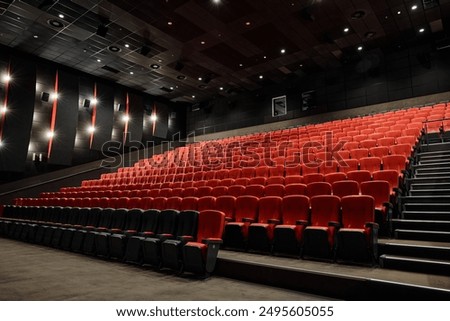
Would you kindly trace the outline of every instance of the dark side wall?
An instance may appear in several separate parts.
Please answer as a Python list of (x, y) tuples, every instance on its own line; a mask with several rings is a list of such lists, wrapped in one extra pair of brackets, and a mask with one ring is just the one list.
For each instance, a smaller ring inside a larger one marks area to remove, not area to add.
[[(326, 71), (312, 72), (307, 67), (301, 68), (294, 74), (288, 75), (286, 80), (280, 85), (273, 85), (257, 91), (243, 93), (236, 95), (225, 94), (217, 99), (201, 104), (203, 108), (198, 111), (188, 111), (187, 120), (187, 131), (196, 135), (200, 135), (271, 123), (278, 121), (299, 118), (321, 113), (341, 111), (358, 107), (378, 104), (449, 91), (450, 87), (450, 50), (435, 51), (430, 44), (404, 49), (398, 49), (388, 53), (377, 51), (363, 53), (354, 60), (349, 62), (338, 68), (330, 69)], [(284, 116), (272, 117), (272, 97), (287, 95), (287, 107), (288, 113)], [(302, 92), (315, 91), (316, 107), (307, 111), (302, 111)]]
[[(169, 140), (180, 132), (183, 138), (186, 130), (185, 115), (185, 108), (160, 97), (156, 97), (117, 84), (108, 80), (102, 79), (35, 57), (19, 52), (7, 47), (0, 46), (0, 74), (10, 73), (12, 77), (10, 83), (0, 79), (0, 103), (3, 108), (5, 100), (8, 108), (4, 117), (0, 117), (0, 138), (2, 143), (0, 147), (0, 184), (9, 181), (97, 160), (106, 156), (115, 156), (115, 154), (129, 151), (132, 146), (139, 148)], [(158, 119), (155, 133), (149, 124), (150, 120), (149, 108), (157, 105)], [(127, 128), (127, 139), (123, 140), (125, 127), (123, 122), (124, 108), (118, 108), (119, 105), (126, 108), (130, 118)], [(107, 145), (117, 145), (114, 153), (104, 152)], [(58, 88), (58, 97), (56, 101), (52, 95)], [(89, 132), (89, 128), (95, 124), (95, 133)], [(95, 95), (98, 100), (97, 106), (92, 102)], [(49, 130), (54, 132), (54, 138), (48, 136)], [(91, 101), (90, 106), (85, 106), (86, 99)], [(44, 98), (43, 93), (50, 94)]]

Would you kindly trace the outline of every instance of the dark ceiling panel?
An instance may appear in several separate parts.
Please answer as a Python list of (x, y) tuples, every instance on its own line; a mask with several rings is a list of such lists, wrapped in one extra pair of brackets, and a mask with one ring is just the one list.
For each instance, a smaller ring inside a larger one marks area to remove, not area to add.
[[(232, 1), (227, 1), (223, 6), (212, 3), (211, 0), (194, 0), (197, 4), (205, 8), (208, 12), (219, 20), (224, 23), (229, 23), (235, 20), (237, 20), (245, 16), (250, 14), (254, 9), (246, 0)], [(265, 3), (261, 5), (266, 5)]]

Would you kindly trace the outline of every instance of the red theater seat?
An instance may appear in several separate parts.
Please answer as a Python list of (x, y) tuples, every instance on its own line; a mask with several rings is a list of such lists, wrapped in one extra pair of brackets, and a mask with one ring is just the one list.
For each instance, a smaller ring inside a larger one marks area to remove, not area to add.
[(341, 198), (344, 196), (351, 195), (358, 195), (360, 191), (358, 182), (351, 180), (344, 180), (346, 181), (342, 181), (334, 182), (332, 185), (332, 191), (333, 195), (335, 195)]
[(258, 197), (245, 195), (237, 197), (236, 202), (235, 217), (235, 221), (229, 222), (225, 225), (224, 241), (224, 245), (228, 247), (237, 248), (245, 248), (247, 243), (248, 235), (248, 228), (250, 224), (257, 221), (259, 200)]
[(285, 196), (282, 201), (282, 224), (276, 225), (274, 231), (273, 252), (278, 253), (285, 253), (295, 255), (300, 255), (300, 252), (303, 241), (303, 231), (309, 223), (309, 198), (302, 195), (291, 195), (289, 196)]
[(272, 247), (274, 229), (276, 225), (281, 223), (281, 210), (282, 198), (277, 196), (267, 196), (259, 199), (258, 223), (251, 223), (248, 230), (248, 249), (260, 251), (271, 251), (271, 245)]
[(334, 257), (336, 245), (336, 233), (340, 226), (340, 221), (339, 217), (340, 209), (340, 198), (333, 195), (323, 195), (310, 198), (311, 212), (310, 226), (307, 226), (304, 231), (304, 235), (303, 256), (308, 257), (316, 257), (326, 259), (333, 259)]
[(311, 197), (319, 195), (331, 195), (332, 193), (332, 185), (326, 182), (314, 182), (312, 183), (307, 184), (306, 195), (311, 198)]
[(338, 239), (337, 258), (338, 260), (362, 262), (375, 262), (377, 258), (377, 252), (376, 250), (378, 241), (377, 236), (378, 224), (374, 223), (374, 197), (365, 195), (359, 195), (357, 196), (349, 196), (343, 197), (341, 201), (342, 211), (342, 226), (338, 233)]

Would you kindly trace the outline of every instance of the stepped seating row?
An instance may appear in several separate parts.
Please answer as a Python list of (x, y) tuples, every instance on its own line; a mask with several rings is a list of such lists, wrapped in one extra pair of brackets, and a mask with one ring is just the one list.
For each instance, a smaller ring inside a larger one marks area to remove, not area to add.
[(252, 196), (242, 196), (237, 199), (235, 221), (230, 221), (225, 225), (224, 242), (225, 248), (235, 248), (261, 252), (271, 252), (334, 260), (337, 254), (337, 259), (344, 261), (374, 262), (377, 256), (377, 246), (378, 224), (374, 223), (375, 200), (372, 196), (362, 195), (355, 195), (339, 197), (334, 195), (324, 195), (309, 197), (300, 195), (284, 196), (284, 198), (273, 196), (259, 198)]
[(157, 210), (125, 209), (113, 209), (65, 207), (31, 207), (5, 206), (4, 215), (0, 222), (0, 235), (33, 243), (40, 244), (71, 251), (129, 262), (144, 264), (150, 264), (157, 267), (165, 267), (177, 270), (205, 274), (211, 273), (214, 268), (225, 224), (225, 214), (219, 211), (212, 210), (198, 211)]
[(305, 176), (309, 174), (318, 173), (326, 174), (337, 172), (346, 172), (359, 169), (374, 171), (382, 169), (391, 170), (396, 170), (400, 173), (408, 167), (409, 162), (408, 158), (411, 154), (411, 148), (409, 148), (402, 154), (389, 155), (380, 157), (375, 156), (369, 157), (364, 157), (366, 151), (362, 149), (358, 149), (360, 159), (341, 159), (339, 162), (334, 160), (329, 162), (298, 164), (288, 167), (279, 166), (275, 167), (263, 166), (232, 169), (230, 170), (224, 169), (217, 171), (201, 171), (194, 174), (164, 175), (141, 177), (126, 177), (114, 179), (102, 179), (98, 180), (84, 181), (82, 187), (66, 188), (62, 188), (61, 191), (67, 191), (107, 189), (125, 187), (132, 189), (148, 189), (154, 187), (151, 185), (161, 184), (158, 188), (174, 188), (199, 187), (203, 183), (198, 183), (204, 181), (208, 182), (220, 180), (231, 179), (235, 180), (247, 178), (251, 180), (259, 177), (270, 178), (274, 177)]
[[(203, 213), (220, 213), (228, 223), (222, 229), (225, 247), (299, 256), (313, 257), (334, 260), (336, 253), (341, 260), (372, 262), (376, 253), (378, 224), (375, 223), (376, 200), (370, 195), (354, 195), (339, 197), (335, 195), (322, 195), (310, 197), (303, 195), (292, 195), (283, 197), (273, 196), (260, 197), (245, 195), (236, 198), (232, 196), (224, 196), (208, 199), (207, 210), (200, 210), (200, 218)], [(188, 271), (200, 273), (211, 272), (212, 263), (207, 264), (203, 251), (209, 250), (198, 245), (186, 241), (195, 238), (193, 219), (199, 211), (168, 209), (163, 210), (119, 209), (89, 207), (85, 208), (72, 207), (16, 206), (5, 206), (5, 216), (0, 221), (0, 233), (9, 237), (83, 253), (133, 262), (170, 267), (176, 269), (184, 267)], [(218, 250), (222, 236), (214, 226), (218, 222), (204, 219), (210, 223), (203, 225), (199, 221), (199, 227), (206, 229), (202, 234), (214, 239), (214, 251)], [(182, 245), (184, 254), (183, 259), (175, 255)], [(199, 253), (191, 255), (197, 259), (189, 260), (188, 252), (196, 252), (196, 248)], [(197, 208), (203, 206), (198, 199)], [(189, 245), (195, 249), (184, 250)], [(201, 242), (198, 236), (197, 243)]]

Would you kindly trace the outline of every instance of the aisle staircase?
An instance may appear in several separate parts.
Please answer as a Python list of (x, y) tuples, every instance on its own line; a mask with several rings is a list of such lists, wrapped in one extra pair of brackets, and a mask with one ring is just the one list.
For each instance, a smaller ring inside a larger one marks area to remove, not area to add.
[(384, 268), (395, 269), (435, 274), (450, 275), (450, 143), (442, 139), (436, 139), (435, 135), (425, 140), (419, 145), (410, 169), (410, 177), (406, 178), (406, 191), (405, 196), (400, 197), (401, 214), (399, 218), (393, 220), (393, 232), (394, 239), (380, 241), (380, 266)]

